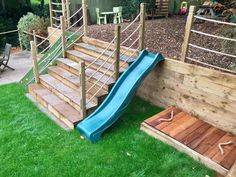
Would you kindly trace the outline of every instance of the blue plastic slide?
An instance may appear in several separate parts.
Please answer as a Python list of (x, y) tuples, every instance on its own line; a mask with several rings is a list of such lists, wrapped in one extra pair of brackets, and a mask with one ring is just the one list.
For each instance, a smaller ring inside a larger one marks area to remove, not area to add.
[(113, 87), (109, 94), (102, 104), (97, 108), (97, 110), (81, 122), (76, 127), (80, 134), (88, 139), (94, 143), (98, 141), (101, 137), (102, 133), (118, 120), (118, 119), (131, 101), (137, 89), (148, 74), (160, 61), (165, 60), (161, 54), (152, 54), (145, 50), (143, 50), (138, 57), (121, 76)]

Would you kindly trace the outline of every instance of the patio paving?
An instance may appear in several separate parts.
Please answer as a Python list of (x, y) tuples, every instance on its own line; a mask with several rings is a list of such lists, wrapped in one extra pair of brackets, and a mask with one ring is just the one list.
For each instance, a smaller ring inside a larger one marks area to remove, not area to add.
[(16, 70), (14, 71), (7, 69), (3, 72), (1, 73), (0, 71), (0, 85), (6, 84), (14, 82), (19, 82), (24, 75), (29, 71), (33, 64), (30, 58), (30, 52), (26, 51), (21, 51), (23, 52), (19, 52), (11, 54), (9, 62), (9, 66), (13, 67)]

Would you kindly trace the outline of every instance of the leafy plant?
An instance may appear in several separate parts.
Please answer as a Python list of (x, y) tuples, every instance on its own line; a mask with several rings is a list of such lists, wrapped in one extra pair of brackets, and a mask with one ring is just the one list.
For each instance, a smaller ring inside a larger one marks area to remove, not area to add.
[(150, 10), (155, 7), (155, 0), (124, 0), (121, 2), (124, 8), (123, 14), (124, 18), (132, 18), (134, 17), (139, 13), (140, 9), (140, 3), (144, 2), (147, 3), (147, 10)]
[(41, 36), (46, 37), (47, 35), (47, 28), (49, 25), (49, 19), (37, 16), (32, 13), (27, 13), (29, 14), (25, 15), (19, 20), (18, 24), (17, 28), (18, 27), (21, 37), (22, 41), (22, 44), (24, 48), (29, 49), (29, 41), (33, 40), (33, 36), (25, 33), (23, 32), (33, 33), (33, 30), (35, 30), (36, 34)]

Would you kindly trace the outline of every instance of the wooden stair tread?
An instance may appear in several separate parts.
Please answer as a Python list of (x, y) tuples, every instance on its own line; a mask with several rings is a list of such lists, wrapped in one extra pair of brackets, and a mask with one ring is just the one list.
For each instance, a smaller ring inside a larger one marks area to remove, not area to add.
[[(145, 120), (141, 125), (141, 129), (148, 133), (148, 134), (157, 138), (175, 147), (180, 150), (185, 152), (193, 157), (198, 160), (199, 160), (209, 167), (213, 169), (222, 174), (226, 174), (236, 161), (236, 136), (226, 132), (196, 118), (182, 111), (176, 112), (177, 108), (169, 107), (169, 108)], [(177, 113), (174, 117), (172, 121), (168, 122), (163, 122), (157, 121), (161, 118), (167, 119), (170, 118), (171, 111), (173, 110)], [(235, 144), (223, 146), (224, 154), (222, 155), (219, 149), (218, 144), (227, 142), (231, 141)]]
[[(64, 84), (59, 81), (48, 74), (45, 74), (40, 76), (40, 80), (46, 83), (51, 87), (61, 94), (68, 98), (70, 100), (78, 105), (80, 105), (80, 97), (79, 92), (75, 91), (75, 90), (70, 88)], [(92, 108), (96, 106), (96, 104), (92, 102), (88, 102), (90, 103), (87, 103), (86, 108), (88, 109)]]
[[(80, 42), (82, 43), (76, 43), (75, 45), (86, 49), (92, 51), (96, 52), (101, 54), (102, 53), (104, 52), (104, 48), (98, 47), (99, 46), (89, 45), (91, 44)], [(126, 63), (130, 63), (134, 61), (135, 59), (136, 58), (130, 57), (124, 54), (123, 56), (122, 53), (120, 56), (120, 60), (126, 62)], [(113, 51), (108, 50), (103, 53), (107, 56), (113, 55), (112, 54), (113, 52)], [(110, 57), (113, 58), (112, 56)]]
[[(77, 57), (83, 60), (88, 63), (88, 64), (85, 65), (87, 65), (91, 63), (94, 62), (94, 64), (95, 64), (99, 67), (101, 66), (107, 70), (112, 72), (113, 74), (114, 70), (114, 66), (112, 66), (112, 64), (101, 59), (97, 59), (93, 57), (83, 53), (76, 50), (69, 50), (66, 52)], [(124, 72), (125, 70), (125, 68), (121, 67), (120, 69), (120, 73)]]
[[(79, 90), (80, 85), (80, 81), (79, 76), (76, 75), (60, 67), (56, 66), (52, 66), (48, 68), (50, 73), (50, 71), (55, 73), (61, 77), (75, 85)], [(108, 94), (108, 92), (102, 89), (97, 93), (97, 91), (99, 88), (95, 86), (94, 88), (90, 90), (90, 92), (93, 96), (95, 94), (96, 97), (100, 97)], [(91, 83), (87, 82), (86, 85), (87, 88), (89, 88), (93, 85)]]
[[(87, 68), (86, 71), (86, 76), (90, 77), (91, 75), (94, 79), (98, 79), (101, 78), (100, 80), (102, 82), (108, 84), (106, 85), (114, 84), (115, 82), (115, 80), (111, 77), (110, 79), (109, 76), (105, 75), (104, 74), (103, 78), (100, 77), (102, 77), (103, 74), (99, 72), (94, 75), (92, 74), (96, 71), (90, 68)], [(69, 59), (60, 58), (56, 60), (78, 71), (77, 76), (79, 73), (79, 65), (78, 63), (73, 61)]]
[[(47, 108), (50, 107), (51, 107), (57, 111), (62, 117), (68, 119), (68, 121), (69, 121), (75, 125), (76, 124), (80, 121), (82, 120), (80, 113), (74, 108), (70, 105), (68, 104), (49, 90), (41, 84), (30, 84), (29, 86), (29, 90), (34, 93), (36, 97), (41, 99), (47, 104)], [(59, 118), (60, 120), (60, 117)]]

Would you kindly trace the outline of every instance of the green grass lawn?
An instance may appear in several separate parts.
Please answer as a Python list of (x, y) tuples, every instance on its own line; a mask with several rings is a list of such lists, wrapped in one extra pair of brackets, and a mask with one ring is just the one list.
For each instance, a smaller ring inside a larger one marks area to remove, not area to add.
[(161, 111), (161, 109), (151, 105), (139, 98), (135, 98), (127, 109), (122, 118), (112, 127), (107, 131), (100, 142), (96, 144), (91, 144), (86, 140), (81, 140), (78, 131), (66, 132), (53, 123), (46, 115), (42, 113), (24, 96), (25, 92), (24, 88), (17, 84), (0, 86), (0, 176), (3, 177), (15, 176), (20, 177), (75, 177), (140, 177), (205, 177), (205, 175), (214, 176), (214, 173), (202, 165), (185, 155), (147, 135), (139, 130), (141, 121)]

